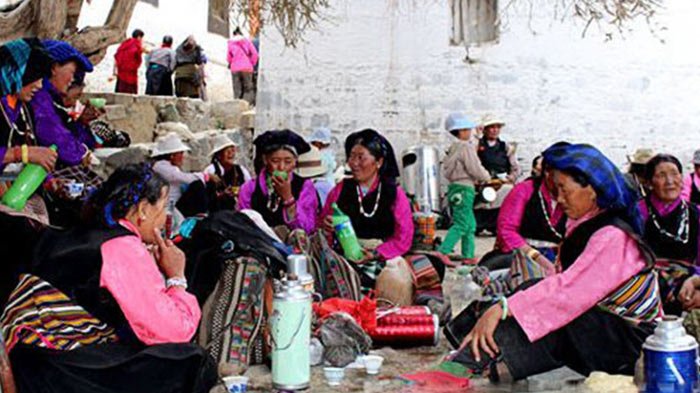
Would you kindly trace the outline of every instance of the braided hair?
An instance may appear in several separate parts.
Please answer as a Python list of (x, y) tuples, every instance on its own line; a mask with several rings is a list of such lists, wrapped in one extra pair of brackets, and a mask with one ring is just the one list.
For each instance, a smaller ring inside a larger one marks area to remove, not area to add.
[(83, 209), (83, 220), (88, 226), (99, 227), (115, 227), (120, 219), (125, 218), (131, 208), (138, 205), (141, 201), (145, 200), (154, 205), (161, 198), (164, 187), (168, 187), (168, 183), (159, 175), (153, 171), (149, 164), (127, 164), (117, 169), (89, 198)]

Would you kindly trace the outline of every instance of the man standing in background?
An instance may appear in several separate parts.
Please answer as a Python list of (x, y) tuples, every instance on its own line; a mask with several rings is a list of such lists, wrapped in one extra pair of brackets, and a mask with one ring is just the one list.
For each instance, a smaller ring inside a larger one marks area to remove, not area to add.
[(167, 96), (173, 96), (172, 73), (176, 65), (176, 53), (172, 48), (173, 40), (172, 36), (166, 35), (163, 38), (161, 47), (154, 50), (146, 57), (147, 70), (146, 77), (147, 82), (146, 95)]
[(115, 55), (115, 60), (114, 75), (117, 79), (115, 92), (121, 93), (138, 94), (138, 70), (142, 62), (142, 54), (146, 51), (142, 44), (144, 33), (141, 29), (135, 29), (132, 34), (132, 38), (128, 39), (120, 44)]

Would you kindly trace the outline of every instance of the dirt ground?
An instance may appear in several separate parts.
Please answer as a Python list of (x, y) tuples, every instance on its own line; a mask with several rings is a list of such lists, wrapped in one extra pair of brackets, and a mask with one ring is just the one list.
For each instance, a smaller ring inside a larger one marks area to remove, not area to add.
[[(340, 386), (332, 387), (325, 382), (322, 367), (312, 367), (311, 388), (307, 391), (316, 393), (341, 392), (390, 393), (390, 392), (417, 393), (422, 391), (421, 386), (411, 385), (397, 377), (403, 374), (427, 370), (435, 367), (450, 350), (448, 342), (442, 335), (437, 346), (406, 349), (378, 348), (372, 352), (383, 356), (385, 360), (379, 374), (375, 376), (368, 376), (364, 369), (346, 369), (344, 378)], [(515, 384), (493, 385), (483, 379), (472, 380), (473, 386), (469, 391), (480, 392), (553, 392), (557, 391), (572, 392), (586, 392), (580, 383), (584, 378), (568, 369), (561, 369), (552, 372), (533, 377)], [(273, 392), (270, 370), (265, 366), (254, 366), (245, 373), (250, 378), (248, 392)], [(481, 256), (492, 248), (494, 237), (477, 237), (477, 255)], [(450, 268), (446, 281), (455, 273)], [(222, 386), (216, 392), (226, 392)]]

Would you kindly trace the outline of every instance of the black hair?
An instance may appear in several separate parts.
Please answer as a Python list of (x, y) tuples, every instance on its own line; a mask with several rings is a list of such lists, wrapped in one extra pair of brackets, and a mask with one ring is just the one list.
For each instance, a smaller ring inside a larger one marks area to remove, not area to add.
[(144, 36), (146, 34), (140, 29), (135, 29), (132, 33), (132, 38), (140, 38)]
[(240, 27), (236, 27), (233, 32), (234, 37), (236, 35), (242, 35), (242, 31), (241, 31)]
[(168, 187), (168, 183), (147, 164), (128, 164), (118, 168), (93, 194), (92, 192), (83, 208), (82, 215), (83, 221), (86, 225), (94, 227), (113, 227), (117, 225), (118, 220), (125, 218), (129, 211), (140, 202), (145, 200), (154, 205), (161, 198), (164, 187)]
[(169, 35), (165, 35), (163, 38), (162, 43), (166, 45), (172, 45), (173, 43), (173, 37)]
[(668, 154), (658, 154), (650, 159), (646, 164), (644, 176), (647, 181), (651, 181), (654, 176), (655, 171), (657, 166), (662, 163), (671, 163), (675, 165), (680, 173), (682, 174), (682, 166), (679, 160), (675, 156)]
[[(534, 177), (535, 177), (534, 169), (536, 168), (537, 164), (538, 161), (543, 160), (543, 156), (541, 155), (537, 155), (533, 160), (531, 166), (531, 176)], [(540, 175), (541, 177), (541, 174), (544, 170), (544, 162), (542, 161), (541, 171)]]

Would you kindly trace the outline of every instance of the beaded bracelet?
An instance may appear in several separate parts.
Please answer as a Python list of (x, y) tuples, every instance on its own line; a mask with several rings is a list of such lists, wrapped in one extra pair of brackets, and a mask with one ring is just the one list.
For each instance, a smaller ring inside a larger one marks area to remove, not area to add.
[(166, 280), (166, 288), (169, 288), (177, 286), (178, 287), (182, 287), (183, 289), (187, 289), (188, 285), (187, 281), (185, 278), (181, 277), (171, 277)]
[(501, 320), (506, 320), (508, 316), (508, 307), (507, 298), (504, 296), (498, 297), (501, 304), (502, 309), (502, 313)]
[(296, 203), (296, 199), (293, 197), (289, 199), (284, 201), (283, 204), (284, 207), (289, 207), (295, 204)]
[(21, 145), (21, 155), (22, 163), (27, 164), (29, 161), (28, 151), (28, 147), (26, 144), (22, 144), (24, 145)]

